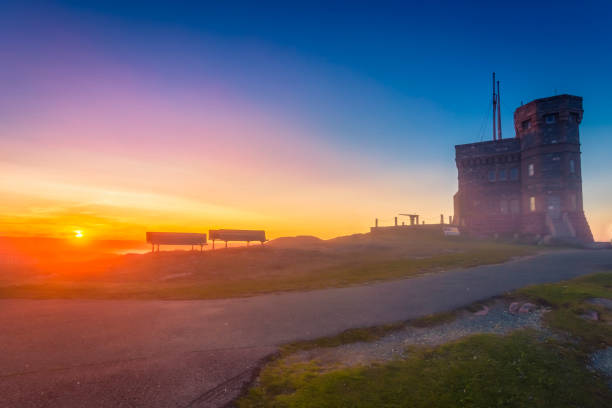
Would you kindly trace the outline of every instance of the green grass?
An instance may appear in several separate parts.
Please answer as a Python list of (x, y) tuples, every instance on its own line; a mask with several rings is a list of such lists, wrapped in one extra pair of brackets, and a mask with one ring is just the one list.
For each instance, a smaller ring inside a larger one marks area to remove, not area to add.
[[(445, 240), (441, 238), (430, 238), (414, 244), (417, 249), (410, 248), (411, 242), (392, 250), (369, 249), (352, 252), (323, 253), (319, 251), (285, 251), (268, 248), (254, 248), (200, 255), (187, 253), (181, 254), (142, 255), (123, 258), (115, 265), (99, 267), (91, 263), (81, 271), (71, 272), (70, 278), (58, 278), (37, 283), (5, 285), (0, 287), (0, 298), (27, 298), (42, 299), (53, 298), (128, 299), (210, 299), (248, 296), (281, 291), (298, 291), (347, 286), (409, 277), (444, 270), (505, 262), (515, 257), (533, 255), (540, 249), (531, 246), (472, 240)], [(190, 272), (189, 277), (160, 282), (164, 274)], [(96, 269), (96, 275), (88, 278), (88, 268)]]
[(453, 321), (457, 316), (457, 311), (451, 311), (434, 314), (404, 322), (399, 322), (382, 325), (360, 328), (352, 328), (335, 335), (308, 340), (298, 341), (286, 344), (281, 347), (281, 356), (286, 356), (294, 353), (298, 351), (335, 347), (348, 344), (360, 342), (373, 342), (382, 338), (392, 333), (410, 326), (421, 328), (431, 327)]
[(458, 311), (452, 311), (428, 315), (424, 317), (404, 322), (399, 322), (382, 325), (360, 328), (352, 328), (335, 335), (308, 340), (298, 341), (286, 344), (281, 347), (281, 356), (286, 356), (302, 350), (310, 350), (320, 348), (324, 348), (337, 347), (343, 345), (360, 342), (373, 342), (395, 332), (410, 326), (421, 328), (431, 327), (450, 322), (454, 320), (457, 316)]
[(464, 252), (439, 255), (417, 259), (401, 259), (363, 264), (351, 264), (334, 267), (321, 271), (320, 277), (337, 284), (343, 284), (360, 283), (375, 280), (384, 280), (416, 275), (426, 272), (437, 271), (452, 268), (464, 268), (487, 264), (503, 263), (514, 257), (535, 254), (534, 248), (525, 246), (508, 246), (502, 245), (494, 248), (475, 249)]
[(456, 319), (457, 315), (457, 311), (451, 311), (449, 312), (443, 312), (429, 315), (419, 318), (410, 321), (410, 324), (415, 327), (422, 328), (426, 328), (436, 326), (441, 324), (448, 323)]
[(586, 369), (583, 361), (577, 356), (560, 347), (539, 342), (532, 333), (523, 331), (508, 336), (478, 335), (435, 348), (418, 349), (403, 360), (382, 365), (326, 371), (314, 362), (287, 364), (281, 359), (263, 369), (257, 386), (238, 402), (239, 408), (272, 407), (300, 408), (351, 407), (441, 407), (599, 407), (610, 406), (611, 394), (602, 378)]
[[(612, 299), (612, 272), (605, 272), (577, 278), (573, 280), (551, 284), (532, 286), (517, 291), (517, 296), (530, 298), (536, 302), (547, 305), (553, 308), (552, 312), (545, 315), (545, 320), (549, 326), (557, 330), (567, 333), (581, 341), (577, 344), (586, 352), (599, 348), (612, 345), (612, 325), (608, 324), (612, 321), (612, 314), (604, 308), (587, 302), (588, 299), (597, 298), (605, 298)], [(595, 310), (599, 312), (602, 321), (589, 321), (580, 316), (589, 310)]]
[(286, 344), (281, 349), (281, 355), (287, 355), (302, 350), (309, 350), (324, 347), (337, 347), (346, 344), (361, 342), (373, 342), (393, 332), (406, 327), (407, 323), (401, 322), (363, 328), (348, 329), (336, 335), (310, 340), (298, 341)]

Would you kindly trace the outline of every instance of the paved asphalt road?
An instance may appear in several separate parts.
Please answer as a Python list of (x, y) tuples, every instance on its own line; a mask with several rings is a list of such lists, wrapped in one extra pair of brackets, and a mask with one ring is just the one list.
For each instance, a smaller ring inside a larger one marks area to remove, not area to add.
[(275, 351), (277, 345), (294, 340), (330, 335), (348, 328), (386, 323), (452, 309), (530, 284), (562, 280), (605, 268), (612, 269), (612, 250), (555, 252), (504, 264), (451, 271), (416, 278), (348, 288), (267, 295), (241, 299), (185, 301), (4, 300), (0, 300), (0, 407), (206, 407), (221, 406), (232, 398), (249, 379), (261, 360)]

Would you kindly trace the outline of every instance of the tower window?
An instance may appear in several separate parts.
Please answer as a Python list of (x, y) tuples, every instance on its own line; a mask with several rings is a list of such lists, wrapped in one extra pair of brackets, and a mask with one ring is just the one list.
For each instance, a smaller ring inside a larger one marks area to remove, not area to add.
[(556, 115), (554, 114), (547, 114), (549, 115), (545, 115), (544, 117), (546, 124), (554, 124), (556, 121)]
[(495, 170), (489, 170), (488, 175), (488, 179), (490, 182), (494, 182), (496, 179), (496, 174)]
[(499, 172), (499, 180), (506, 180), (507, 178), (507, 174), (506, 169), (500, 169)]
[(517, 167), (514, 167), (510, 169), (510, 180), (518, 180), (518, 178), (519, 172)]
[(530, 177), (535, 175), (535, 168), (533, 163), (530, 163), (528, 166), (528, 174)]
[(535, 212), (536, 210), (536, 203), (535, 196), (531, 196), (529, 202), (530, 210), (531, 212)]
[(569, 116), (569, 121), (572, 123), (578, 123), (579, 117), (578, 113), (572, 112)]
[(575, 162), (572, 158), (569, 162), (569, 170), (570, 174), (575, 174)]
[(526, 120), (522, 122), (522, 128), (523, 130), (527, 130), (531, 128), (531, 122), (530, 120)]

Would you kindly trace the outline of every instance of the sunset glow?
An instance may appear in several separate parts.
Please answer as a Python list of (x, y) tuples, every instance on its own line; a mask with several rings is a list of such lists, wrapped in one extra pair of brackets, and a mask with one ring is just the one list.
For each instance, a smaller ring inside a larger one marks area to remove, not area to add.
[[(454, 144), (473, 142), (487, 133), (482, 117), (487, 108), (490, 67), (468, 53), (446, 47), (434, 66), (441, 70), (447, 59), (457, 66), (467, 65), (470, 72), (451, 74), (453, 95), (440, 92), (440, 79), (450, 73), (417, 67), (411, 56), (424, 52), (419, 44), (405, 39), (424, 37), (407, 33), (382, 41), (390, 49), (372, 50), (366, 34), (358, 37), (364, 48), (352, 56), (325, 49), (318, 54), (263, 35), (227, 36), (193, 26), (175, 29), (170, 21), (147, 29), (146, 15), (122, 16), (49, 6), (36, 9), (9, 8), (3, 15), (12, 16), (0, 29), (1, 36), (21, 40), (3, 45), (4, 65), (0, 81), (4, 89), (0, 108), (0, 226), (2, 235), (63, 237), (71, 233), (70, 224), (86, 227), (88, 239), (142, 239), (145, 230), (182, 230), (195, 233), (223, 227), (265, 229), (270, 237), (309, 234), (325, 238), (367, 231), (377, 217), (386, 225), (400, 212), (416, 212), (428, 223), (438, 222), (440, 214), (452, 215), (454, 193), (457, 189)], [(524, 64), (514, 61), (512, 51), (500, 46), (497, 57), (508, 81), (502, 110), (504, 135), (513, 135), (512, 111), (522, 100), (547, 95), (561, 82), (570, 91), (585, 97), (586, 112), (582, 126), (585, 211), (596, 239), (609, 240), (612, 228), (611, 193), (607, 176), (612, 170), (604, 152), (611, 149), (608, 117), (604, 113), (606, 89), (577, 79), (572, 66), (553, 83), (548, 74), (530, 73), (529, 80), (520, 78)], [(390, 60), (379, 66), (369, 66), (380, 54)], [(554, 64), (554, 56), (543, 57), (540, 49), (527, 51)], [(123, 27), (111, 35), (104, 27)], [(406, 29), (412, 25), (404, 22), (397, 26)], [(599, 75), (592, 66), (590, 78)], [(458, 23), (451, 18), (444, 27)], [(399, 56), (392, 47), (404, 50)]]

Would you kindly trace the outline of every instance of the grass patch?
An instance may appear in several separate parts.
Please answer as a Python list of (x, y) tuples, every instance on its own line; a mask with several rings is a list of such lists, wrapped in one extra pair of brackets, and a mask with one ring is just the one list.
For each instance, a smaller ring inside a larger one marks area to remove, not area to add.
[[(586, 352), (599, 348), (612, 345), (612, 327), (609, 323), (612, 319), (611, 313), (604, 308), (587, 302), (587, 300), (594, 298), (605, 298), (612, 299), (612, 272), (605, 272), (586, 276), (567, 281), (557, 283), (532, 286), (518, 290), (516, 295), (529, 298), (536, 302), (547, 305), (553, 308), (551, 312), (545, 315), (545, 321), (550, 327), (570, 334), (580, 340), (578, 346)], [(601, 320), (597, 321), (587, 320), (580, 316), (589, 310), (594, 310), (599, 313)]]
[(335, 347), (358, 342), (373, 342), (402, 329), (406, 328), (408, 325), (419, 328), (431, 327), (451, 322), (457, 317), (458, 311), (449, 311), (430, 315), (420, 318), (411, 320), (407, 322), (399, 322), (382, 325), (360, 328), (352, 328), (335, 335), (309, 340), (298, 341), (286, 344), (281, 347), (281, 355), (285, 356), (299, 351)]
[(557, 307), (579, 303), (591, 298), (599, 297), (606, 298), (612, 298), (612, 272), (603, 272), (580, 277), (572, 280), (555, 283), (530, 286), (516, 291), (520, 295), (525, 295), (542, 303)]
[(535, 254), (535, 249), (530, 247), (505, 245), (498, 244), (491, 248), (475, 249), (463, 252), (438, 255), (417, 259), (399, 259), (379, 262), (350, 264), (338, 266), (319, 271), (316, 275), (337, 285), (407, 277), (427, 272), (443, 270), (454, 268), (465, 268), (488, 264), (503, 263), (515, 257)]
[(612, 396), (604, 381), (586, 368), (583, 361), (576, 355), (554, 345), (538, 342), (532, 333), (523, 331), (506, 336), (478, 335), (435, 348), (418, 349), (403, 360), (378, 366), (349, 368), (325, 372), (314, 362), (287, 364), (280, 360), (263, 369), (258, 385), (237, 403), (239, 408), (270, 407), (302, 408), (349, 407), (493, 407), (599, 407), (608, 406)]
[(402, 330), (408, 326), (423, 328), (432, 327), (453, 321), (458, 315), (459, 311), (448, 311), (429, 315), (405, 322), (399, 322), (382, 325), (360, 328), (352, 328), (335, 335), (309, 340), (298, 341), (286, 344), (281, 347), (281, 355), (285, 356), (298, 351), (335, 347), (358, 342), (373, 342), (382, 338), (396, 331)]
[(365, 328), (348, 329), (336, 335), (310, 340), (293, 342), (285, 345), (281, 348), (281, 354), (285, 355), (304, 350), (308, 350), (325, 347), (337, 347), (342, 345), (360, 342), (370, 342), (375, 341), (393, 332), (406, 327), (406, 323), (401, 322), (384, 325), (376, 326)]
[(457, 318), (458, 311), (451, 311), (449, 312), (443, 312), (429, 315), (419, 318), (411, 320), (410, 324), (415, 327), (422, 328), (432, 327), (446, 323), (451, 322)]

